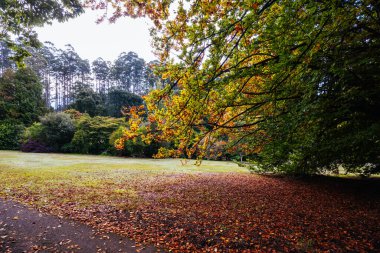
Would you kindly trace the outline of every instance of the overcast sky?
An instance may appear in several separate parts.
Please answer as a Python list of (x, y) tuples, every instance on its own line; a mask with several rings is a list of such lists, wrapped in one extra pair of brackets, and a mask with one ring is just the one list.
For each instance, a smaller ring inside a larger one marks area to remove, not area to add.
[(46, 25), (41, 28), (36, 28), (40, 41), (49, 41), (55, 44), (56, 47), (63, 49), (66, 44), (71, 44), (74, 48), (81, 58), (90, 60), (90, 63), (98, 57), (102, 57), (103, 59), (112, 61), (116, 59), (120, 53), (132, 51), (137, 53), (143, 59), (148, 62), (156, 59), (152, 52), (151, 41), (149, 33), (149, 20), (143, 19), (120, 18), (116, 23), (112, 24), (106, 21), (100, 24), (96, 24), (97, 17), (100, 16), (95, 12), (87, 9), (86, 12), (77, 18), (63, 23), (53, 22), (53, 25)]

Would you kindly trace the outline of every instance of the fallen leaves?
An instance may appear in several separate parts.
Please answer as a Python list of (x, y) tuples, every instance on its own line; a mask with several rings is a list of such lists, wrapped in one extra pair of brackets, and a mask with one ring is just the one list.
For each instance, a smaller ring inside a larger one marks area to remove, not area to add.
[(72, 187), (68, 184), (61, 184), (59, 188), (53, 186), (47, 189), (49, 201), (42, 204), (37, 200), (41, 197), (30, 191), (16, 191), (12, 197), (29, 204), (36, 205), (43, 210), (61, 216), (65, 216), (89, 224), (101, 233), (113, 232), (137, 240), (136, 248), (141, 248), (145, 243), (174, 252), (260, 252), (264, 251), (299, 252), (309, 251), (344, 252), (348, 251), (357, 252), (380, 251), (380, 220), (379, 181), (365, 182), (350, 180), (335, 180), (329, 179), (299, 180), (283, 178), (267, 177), (236, 173), (150, 174), (137, 174), (126, 179), (119, 178), (114, 182), (110, 179), (89, 188), (84, 185)]

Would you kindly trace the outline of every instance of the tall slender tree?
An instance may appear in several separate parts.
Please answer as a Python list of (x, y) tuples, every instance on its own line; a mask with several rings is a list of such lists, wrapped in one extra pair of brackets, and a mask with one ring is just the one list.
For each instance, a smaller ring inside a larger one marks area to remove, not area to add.
[(95, 90), (99, 92), (100, 93), (106, 93), (111, 87), (110, 88), (111, 83), (110, 76), (110, 63), (105, 61), (100, 57), (93, 61), (92, 66), (92, 70), (94, 74), (95, 78)]

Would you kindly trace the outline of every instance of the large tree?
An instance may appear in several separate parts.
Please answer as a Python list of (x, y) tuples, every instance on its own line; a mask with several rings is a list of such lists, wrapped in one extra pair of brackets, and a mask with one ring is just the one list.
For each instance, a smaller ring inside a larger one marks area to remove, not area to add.
[(112, 70), (112, 75), (117, 84), (117, 88), (130, 92), (139, 94), (145, 84), (144, 74), (146, 65), (144, 60), (138, 57), (136, 53), (132, 52), (124, 53), (123, 51), (115, 61)]
[(106, 105), (107, 115), (113, 117), (121, 117), (123, 116), (122, 112), (124, 107), (128, 107), (137, 106), (143, 105), (143, 99), (139, 96), (124, 90), (113, 88), (108, 92), (107, 96)]
[(98, 58), (92, 62), (92, 70), (94, 74), (95, 78), (95, 90), (99, 92), (100, 93), (107, 93), (110, 88), (111, 81), (110, 78), (110, 63), (106, 61), (99, 57), (100, 58)]
[(26, 125), (29, 125), (38, 119), (38, 117), (46, 112), (46, 108), (42, 96), (42, 86), (36, 74), (30, 69), (22, 69), (15, 71), (8, 69), (0, 78), (0, 121), (12, 121)]
[(71, 108), (76, 110), (82, 113), (88, 113), (91, 117), (99, 115), (104, 115), (106, 112), (105, 98), (101, 94), (94, 92), (92, 88), (88, 85), (80, 84), (82, 83), (77, 83), (76, 87), (74, 91), (74, 102), (69, 105), (69, 108)]
[[(380, 3), (374, 0), (320, 1), (287, 0), (245, 1), (178, 1), (174, 6), (172, 1), (164, 0), (139, 2), (113, 0), (111, 5), (116, 6), (113, 19), (126, 14), (132, 16), (149, 16), (157, 26), (153, 31), (155, 46), (163, 64), (162, 77), (167, 79), (169, 84), (163, 89), (152, 92), (147, 98), (151, 121), (158, 122), (158, 135), (151, 137), (173, 139), (177, 146), (176, 151), (163, 153), (173, 155), (186, 152), (190, 156), (196, 153), (201, 157), (217, 141), (228, 136), (230, 144), (225, 147), (232, 150), (244, 148), (245, 153), (256, 155), (254, 168), (260, 168), (266, 171), (301, 173), (312, 173), (335, 169), (341, 164), (349, 171), (361, 169), (369, 173), (378, 171), (380, 163), (380, 115), (375, 108), (379, 108), (380, 66)], [(143, 122), (137, 117), (131, 117), (133, 129)], [(171, 59), (173, 55), (178, 55), (177, 61)], [(128, 133), (125, 138), (135, 135)]]

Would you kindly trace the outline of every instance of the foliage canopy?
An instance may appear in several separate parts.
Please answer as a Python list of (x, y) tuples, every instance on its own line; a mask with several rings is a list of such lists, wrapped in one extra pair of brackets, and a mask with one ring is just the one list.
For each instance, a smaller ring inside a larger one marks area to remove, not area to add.
[(49, 23), (53, 20), (57, 20), (61, 22), (65, 21), (70, 18), (76, 17), (84, 11), (80, 0), (48, 0), (42, 1), (26, 0), (22, 1), (18, 0), (7, 0), (3, 1), (0, 1), (0, 42), (6, 42), (10, 48), (14, 51), (13, 59), (20, 65), (22, 59), (29, 55), (28, 51), (25, 48), (26, 46), (39, 47), (39, 42), (37, 38), (37, 34), (33, 31), (33, 27)]
[[(374, 0), (322, 1), (284, 0), (250, 1), (175, 1), (161, 0), (144, 2), (123, 0), (103, 1), (90, 1), (101, 9), (111, 3), (115, 8), (113, 20), (123, 15), (151, 17), (156, 26), (152, 32), (156, 49), (162, 60), (161, 75), (169, 84), (164, 88), (150, 93), (146, 100), (149, 112), (148, 120), (158, 125), (155, 134), (148, 131), (147, 138), (173, 140), (176, 145), (175, 150), (162, 152), (163, 155), (178, 156), (182, 154), (203, 157), (215, 141), (228, 137), (227, 150), (241, 149), (247, 154), (255, 154), (256, 158), (252, 167), (274, 172), (313, 173), (336, 169), (341, 164), (349, 171), (360, 169), (367, 173), (378, 172), (380, 163), (380, 116), (376, 108), (380, 108), (379, 102), (380, 76), (380, 3)], [(130, 132), (136, 132), (136, 125), (146, 128), (137, 115), (132, 119)], [(134, 134), (126, 133), (124, 139), (130, 138)], [(178, 59), (174, 61), (172, 55), (178, 55)]]

